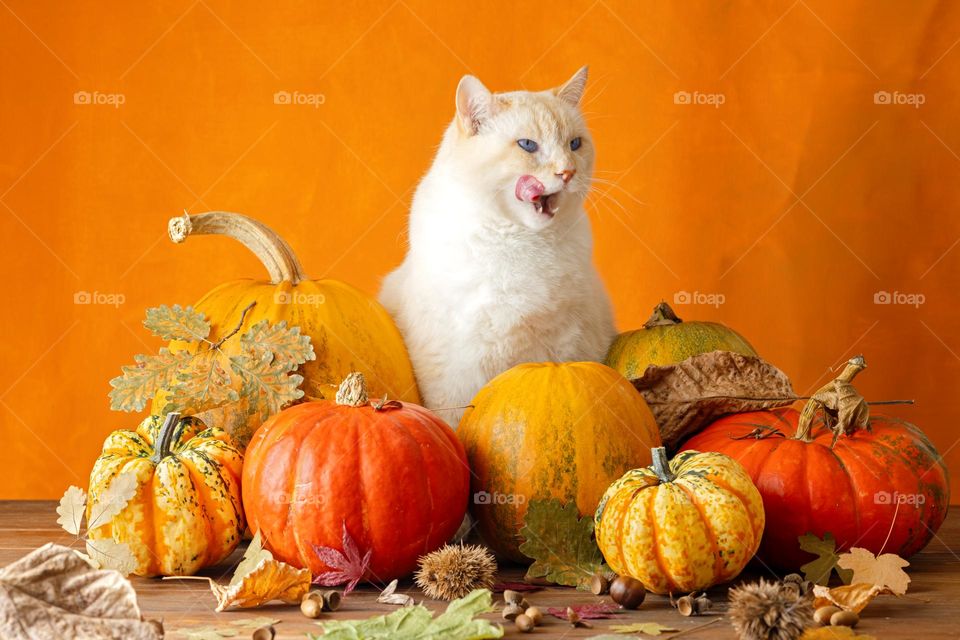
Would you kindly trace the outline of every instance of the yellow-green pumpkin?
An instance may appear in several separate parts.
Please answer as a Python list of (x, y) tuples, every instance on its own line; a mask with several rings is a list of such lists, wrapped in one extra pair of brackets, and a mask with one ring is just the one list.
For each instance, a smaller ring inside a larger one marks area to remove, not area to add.
[[(316, 358), (303, 364), (298, 371), (304, 378), (302, 387), (306, 396), (314, 398), (333, 398), (340, 382), (352, 371), (364, 373), (371, 395), (419, 404), (420, 398), (411, 363), (401, 334), (386, 310), (374, 299), (348, 284), (331, 279), (315, 280), (308, 279), (288, 243), (266, 225), (237, 213), (210, 212), (173, 218), (169, 224), (169, 235), (174, 242), (182, 242), (190, 235), (223, 235), (241, 242), (259, 258), (269, 273), (269, 281), (242, 279), (221, 284), (201, 298), (193, 307), (207, 316), (212, 325), (210, 339), (217, 340), (240, 326), (242, 332), (264, 318), (274, 324), (285, 320), (289, 326), (298, 326), (302, 334), (310, 337)], [(245, 426), (231, 434), (244, 446), (260, 423), (254, 414)], [(229, 340), (221, 347), (228, 356), (240, 350), (240, 340)], [(185, 349), (196, 350), (198, 343), (175, 342), (170, 345), (171, 350)], [(163, 395), (154, 400), (154, 413), (164, 412)]]
[(519, 550), (526, 509), (531, 501), (555, 498), (566, 504), (575, 503), (581, 516), (593, 514), (607, 486), (627, 470), (650, 462), (650, 447), (660, 445), (659, 431), (648, 405), (628, 381), (607, 366), (591, 362), (531, 363), (518, 365), (494, 378), (478, 393), (463, 416), (457, 433), (464, 445), (471, 468), (471, 509), (485, 542), (502, 557), (517, 561), (528, 560)]
[(595, 534), (597, 543), (609, 567), (618, 574), (630, 576), (642, 582), (647, 590), (658, 594), (690, 592), (731, 580), (740, 573), (759, 548), (765, 522), (762, 498), (746, 471), (734, 459), (719, 453), (682, 452), (668, 462), (665, 448), (659, 447), (652, 451), (653, 466), (629, 471), (608, 488), (595, 514)]
[(650, 319), (639, 329), (624, 332), (614, 340), (604, 362), (630, 380), (641, 377), (649, 365), (661, 366), (675, 364), (693, 356), (717, 350), (729, 351), (744, 355), (758, 355), (746, 339), (734, 330), (719, 323), (703, 321), (682, 321), (665, 301), (656, 306)]
[[(165, 417), (149, 416), (134, 430), (116, 430), (108, 436), (91, 472), (88, 492), (87, 513), (90, 540), (109, 538), (129, 546), (137, 562), (135, 573), (143, 576), (166, 575), (187, 575), (226, 559), (239, 543), (246, 525), (241, 500), (242, 455), (223, 431), (206, 427), (200, 420), (171, 413)], [(123, 472), (135, 476), (137, 493), (116, 516), (105, 523), (91, 522), (91, 515), (113, 482)]]

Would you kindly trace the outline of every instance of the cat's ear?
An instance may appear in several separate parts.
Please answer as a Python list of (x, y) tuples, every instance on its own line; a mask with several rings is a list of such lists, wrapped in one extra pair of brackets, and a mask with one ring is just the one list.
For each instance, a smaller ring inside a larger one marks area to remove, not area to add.
[(465, 75), (459, 82), (456, 93), (457, 118), (462, 132), (469, 136), (477, 133), (482, 122), (492, 114), (493, 98), (491, 93), (482, 83), (479, 79), (471, 75)]
[(583, 95), (588, 75), (588, 66), (584, 65), (564, 84), (555, 90), (557, 97), (574, 106), (578, 105)]

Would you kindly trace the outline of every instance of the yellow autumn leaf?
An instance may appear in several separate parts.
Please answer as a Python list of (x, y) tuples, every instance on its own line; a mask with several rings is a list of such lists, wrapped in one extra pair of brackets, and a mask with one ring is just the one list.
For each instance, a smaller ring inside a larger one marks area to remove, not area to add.
[(830, 626), (826, 627), (822, 627), (805, 631), (799, 640), (845, 640), (849, 639), (870, 640), (876, 640), (875, 636), (856, 634), (850, 627), (836, 626)]
[(209, 578), (211, 589), (218, 601), (216, 611), (223, 611), (231, 607), (248, 608), (257, 607), (274, 600), (280, 600), (287, 603), (299, 603), (304, 594), (308, 592), (311, 582), (311, 572), (307, 569), (298, 569), (290, 565), (264, 557), (254, 568), (240, 579), (227, 585), (220, 585)]
[(845, 610), (853, 611), (859, 614), (877, 595), (890, 592), (879, 585), (863, 583), (856, 583), (832, 588), (816, 585), (813, 591), (815, 598), (814, 604), (815, 608), (831, 604)]
[(848, 552), (840, 555), (837, 562), (838, 566), (853, 571), (853, 578), (851, 583), (863, 583), (876, 585), (887, 588), (891, 592), (897, 595), (902, 595), (906, 593), (911, 578), (902, 570), (910, 564), (898, 555), (889, 553), (882, 554), (878, 557), (866, 549), (854, 547)]

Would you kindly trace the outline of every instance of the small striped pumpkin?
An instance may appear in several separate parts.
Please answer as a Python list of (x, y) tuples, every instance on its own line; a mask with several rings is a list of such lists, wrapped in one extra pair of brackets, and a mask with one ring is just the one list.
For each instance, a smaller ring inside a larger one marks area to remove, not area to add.
[(764, 530), (765, 518), (761, 496), (744, 469), (730, 457), (715, 453), (683, 452), (668, 462), (665, 447), (652, 450), (653, 466), (630, 471), (610, 486), (601, 501), (595, 516), (596, 541), (611, 569), (619, 574), (637, 578), (649, 591), (660, 594), (700, 590), (731, 580), (739, 574), (757, 551)]
[(223, 431), (205, 427), (200, 420), (170, 412), (166, 417), (150, 416), (141, 423), (136, 431), (118, 430), (109, 435), (91, 473), (87, 510), (88, 522), (92, 510), (118, 475), (127, 472), (134, 474), (138, 484), (137, 492), (122, 511), (108, 522), (89, 530), (90, 540), (109, 538), (128, 545), (137, 561), (136, 574), (144, 576), (167, 575), (190, 575), (202, 568), (222, 561), (236, 548), (246, 527), (240, 494), (243, 457)]

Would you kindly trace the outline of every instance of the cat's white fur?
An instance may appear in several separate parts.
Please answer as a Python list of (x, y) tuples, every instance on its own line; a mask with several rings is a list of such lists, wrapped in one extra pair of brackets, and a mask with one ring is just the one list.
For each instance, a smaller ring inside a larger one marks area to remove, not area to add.
[[(610, 303), (592, 260), (592, 234), (582, 203), (589, 189), (594, 159), (594, 145), (578, 106), (588, 74), (585, 66), (560, 88), (545, 91), (492, 94), (474, 76), (463, 77), (456, 92), (457, 114), (444, 136), (433, 164), (417, 188), (409, 218), (409, 249), (403, 264), (385, 278), (380, 298), (398, 324), (408, 347), (425, 406), (436, 409), (466, 406), (481, 387), (498, 374), (521, 362), (602, 360), (615, 334)], [(520, 201), (514, 193), (519, 176), (533, 174), (546, 188), (558, 210), (552, 217), (537, 211), (532, 203)], [(536, 140), (540, 150), (531, 154), (518, 146), (518, 139)], [(446, 410), (439, 414), (456, 427), (463, 410)], [(577, 172), (565, 185), (560, 172), (572, 169)], [(571, 139), (580, 137), (580, 149), (571, 150)]]

